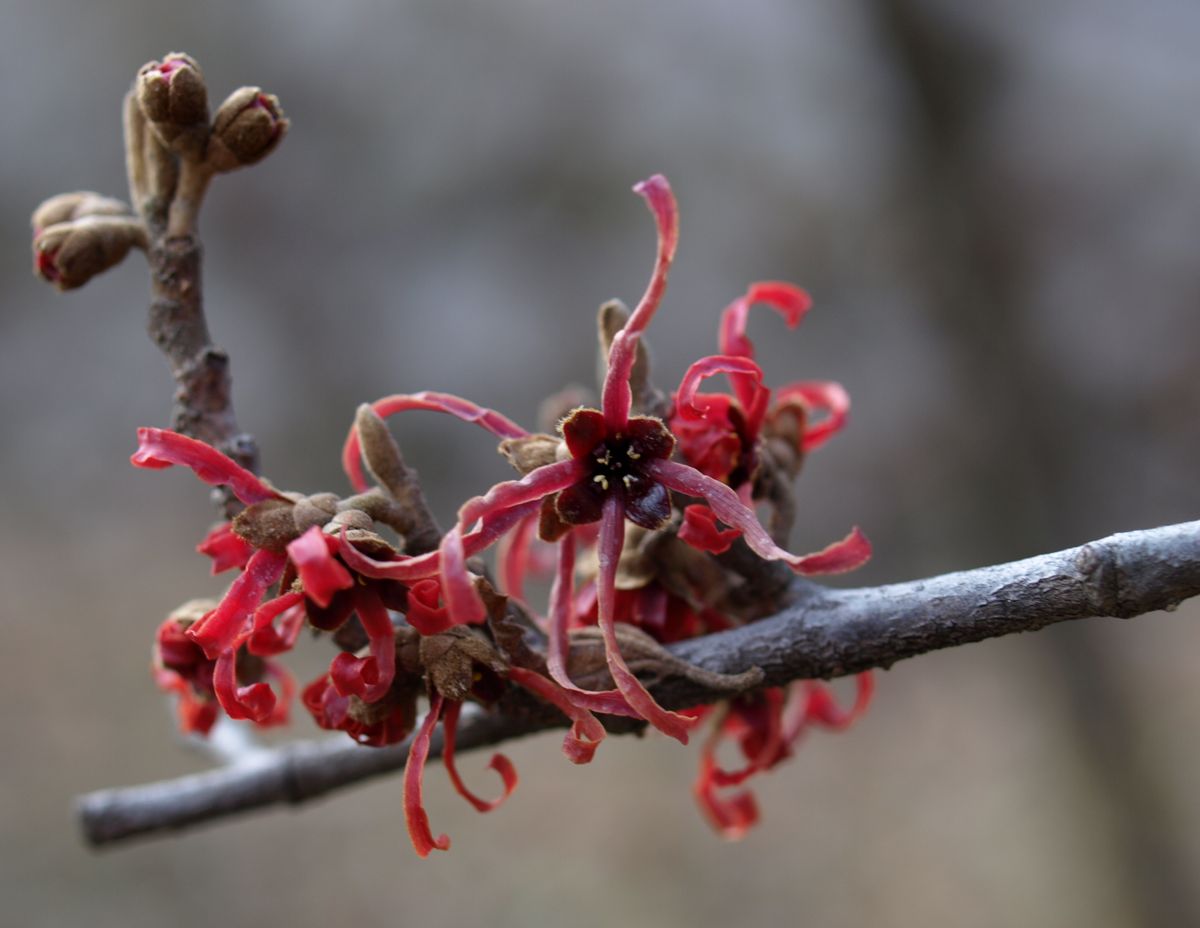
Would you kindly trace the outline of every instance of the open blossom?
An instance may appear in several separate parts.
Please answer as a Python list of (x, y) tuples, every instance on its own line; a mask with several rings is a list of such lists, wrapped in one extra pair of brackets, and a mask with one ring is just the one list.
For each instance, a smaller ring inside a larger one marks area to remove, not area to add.
[[(463, 536), (480, 521), (514, 512), (535, 502), (543, 506), (542, 535), (559, 543), (559, 587), (568, 582), (575, 556), (575, 533), (580, 527), (600, 523), (595, 545), (599, 563), (596, 580), (597, 621), (604, 638), (607, 664), (616, 689), (603, 691), (583, 691), (570, 679), (565, 665), (571, 596), (562, 591), (551, 604), (549, 659), (550, 675), (582, 704), (597, 711), (616, 712), (647, 720), (660, 730), (685, 743), (694, 718), (661, 708), (630, 669), (621, 653), (616, 628), (616, 577), (628, 523), (648, 529), (662, 528), (672, 516), (673, 493), (704, 501), (718, 520), (739, 535), (756, 555), (768, 560), (781, 560), (799, 574), (835, 573), (852, 569), (866, 560), (871, 549), (857, 528), (843, 540), (818, 553), (796, 557), (777, 545), (748, 504), (729, 485), (691, 465), (672, 459), (677, 440), (662, 419), (632, 414), (633, 396), (631, 381), (639, 341), (661, 301), (678, 239), (677, 207), (667, 180), (658, 174), (634, 187), (653, 213), (658, 231), (657, 257), (649, 285), (637, 307), (611, 341), (600, 409), (578, 408), (560, 423), (561, 450), (518, 480), (503, 482), (465, 504), (441, 543), (439, 571), (450, 615), (458, 622), (480, 622), (484, 612), (467, 567)], [(381, 576), (401, 577), (404, 573), (360, 559), (355, 568)], [(401, 396), (376, 403), (376, 410), (407, 408)], [(489, 411), (477, 411), (471, 422), (498, 415)], [(753, 377), (752, 360), (736, 371)]]

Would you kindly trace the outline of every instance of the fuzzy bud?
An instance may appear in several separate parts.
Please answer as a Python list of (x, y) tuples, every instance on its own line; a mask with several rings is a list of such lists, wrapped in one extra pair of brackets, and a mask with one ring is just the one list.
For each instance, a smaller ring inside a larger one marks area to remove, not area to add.
[(207, 161), (212, 170), (226, 172), (255, 163), (275, 149), (290, 125), (283, 113), (277, 97), (265, 93), (258, 87), (242, 87), (231, 94), (222, 104), (215, 115), (208, 145)]
[(208, 132), (208, 108), (206, 86), (198, 64), (190, 57), (181, 53), (170, 53), (161, 61), (151, 61), (138, 71), (135, 87), (138, 105), (153, 129), (165, 146), (190, 158), (198, 158), (203, 155)]
[(99, 215), (116, 216), (130, 216), (130, 211), (128, 205), (117, 199), (105, 197), (97, 193), (85, 191), (78, 191), (57, 195), (46, 200), (37, 207), (30, 218), (35, 236), (49, 226), (78, 219), (87, 216)]
[(198, 621), (205, 615), (214, 610), (218, 604), (216, 600), (208, 599), (192, 599), (180, 605), (169, 614), (168, 619), (186, 628)]
[(557, 436), (536, 433), (530, 435), (501, 441), (499, 451), (518, 472), (525, 475), (540, 467), (554, 463), (558, 460), (563, 443)]
[(53, 224), (39, 231), (33, 240), (34, 272), (61, 290), (73, 289), (81, 286), (97, 274), (119, 263), (133, 246), (146, 248), (146, 233), (142, 224), (136, 219), (108, 216), (86, 216), (77, 220)]

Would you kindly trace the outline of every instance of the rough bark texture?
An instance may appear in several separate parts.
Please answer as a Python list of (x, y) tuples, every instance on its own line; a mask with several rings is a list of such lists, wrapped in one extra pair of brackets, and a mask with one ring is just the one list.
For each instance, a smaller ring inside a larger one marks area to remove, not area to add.
[[(779, 614), (735, 630), (678, 643), (669, 648), (676, 656), (709, 670), (730, 675), (760, 666), (766, 685), (778, 685), (797, 679), (835, 677), (892, 665), (896, 661), (943, 648), (1041, 627), (1070, 619), (1106, 616), (1125, 618), (1175, 606), (1200, 592), (1200, 521), (1111, 536), (1073, 549), (1006, 564), (875, 588), (832, 590), (796, 580), (794, 603)], [(78, 809), (85, 836), (94, 846), (181, 828), (256, 808), (285, 803), (296, 804), (359, 781), (401, 768), (408, 753), (408, 742), (382, 749), (364, 748), (340, 737), (252, 753), (228, 767), (171, 781), (94, 793), (80, 798)], [(492, 744), (564, 723), (541, 715), (477, 714), (459, 727), (457, 744), (460, 751)], [(651, 685), (654, 696), (668, 706), (678, 707), (716, 701), (722, 696), (691, 681), (673, 677)], [(430, 756), (440, 756), (441, 742), (436, 739)]]
[[(164, 232), (156, 229), (148, 254), (153, 293), (149, 311), (148, 334), (166, 357), (177, 385), (172, 415), (172, 429), (213, 445), (253, 472), (259, 473), (258, 450), (253, 436), (239, 431), (233, 409), (228, 355), (212, 344), (202, 305), (201, 280), (202, 249), (195, 237), (167, 238)], [(218, 490), (221, 505), (228, 517), (239, 508), (231, 494)]]

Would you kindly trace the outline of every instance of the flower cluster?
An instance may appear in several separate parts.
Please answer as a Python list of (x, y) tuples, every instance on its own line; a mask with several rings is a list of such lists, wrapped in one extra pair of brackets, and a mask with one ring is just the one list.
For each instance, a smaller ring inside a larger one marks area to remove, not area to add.
[[(662, 299), (679, 236), (676, 202), (666, 179), (656, 175), (634, 187), (654, 216), (659, 240), (649, 287), (632, 312), (611, 303), (602, 310), (601, 329), (607, 360), (598, 405), (574, 407), (557, 421), (554, 433), (530, 433), (500, 414), (451, 395), (430, 392), (390, 396), (360, 409), (342, 452), (353, 495), (282, 493), (201, 442), (164, 430), (142, 429), (134, 463), (148, 469), (184, 464), (206, 482), (226, 486), (246, 507), (236, 518), (213, 529), (199, 547), (219, 570), (239, 571), (221, 602), (173, 616), (159, 631), (156, 666), (160, 684), (181, 694), (181, 722), (187, 730), (206, 731), (218, 706), (228, 716), (265, 725), (283, 720), (290, 681), (271, 658), (292, 648), (304, 626), (329, 634), (340, 649), (326, 673), (303, 689), (302, 702), (320, 727), (344, 731), (366, 745), (383, 745), (413, 736), (404, 779), (404, 806), (414, 846), (421, 855), (450, 846), (446, 836), (434, 838), (421, 799), (422, 773), (438, 720), (444, 727), (443, 759), (454, 787), (482, 812), (494, 808), (516, 785), (516, 770), (501, 754), (491, 760), (505, 787), (498, 800), (483, 801), (464, 786), (454, 764), (454, 737), (464, 701), (494, 707), (519, 689), (561, 710), (572, 722), (563, 750), (576, 764), (589, 761), (605, 734), (597, 713), (641, 720), (682, 743), (705, 714), (714, 717), (694, 794), (720, 832), (736, 838), (758, 818), (750, 793), (721, 794), (781, 762), (809, 726), (845, 727), (866, 708), (872, 681), (861, 676), (856, 704), (843, 711), (820, 682), (743, 693), (745, 678), (724, 681), (733, 698), (718, 708), (675, 711), (660, 705), (637, 674), (630, 653), (663, 653), (661, 645), (739, 624), (759, 616), (737, 599), (742, 562), (776, 562), (803, 576), (850, 571), (869, 558), (870, 546), (858, 529), (818, 553), (794, 556), (783, 547), (793, 514), (790, 485), (805, 455), (843, 427), (849, 405), (845, 390), (831, 382), (799, 382), (773, 391), (766, 386), (745, 328), (750, 306), (764, 303), (794, 328), (809, 308), (808, 295), (786, 283), (756, 283), (722, 315), (717, 354), (692, 364), (675, 393), (663, 398), (649, 384), (642, 338)], [(438, 531), (383, 419), (418, 408), (446, 413), (488, 430), (519, 474), (466, 501), (448, 531)], [(541, 568), (553, 575), (549, 601), (541, 611), (526, 596), (526, 578)], [(736, 743), (747, 763), (734, 772), (717, 765), (716, 748), (723, 739)], [(495, 546), (495, 588), (475, 557)], [(703, 392), (705, 380), (725, 375), (730, 392)], [(424, 692), (431, 708), (418, 725), (416, 705)], [(769, 529), (758, 520), (759, 507), (770, 512)]]

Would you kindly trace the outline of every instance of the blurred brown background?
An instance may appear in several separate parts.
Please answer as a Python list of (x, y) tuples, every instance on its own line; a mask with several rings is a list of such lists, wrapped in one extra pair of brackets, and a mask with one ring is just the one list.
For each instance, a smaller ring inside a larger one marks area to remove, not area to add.
[[(765, 823), (739, 846), (710, 835), (688, 796), (696, 753), (657, 738), (608, 744), (590, 768), (571, 768), (551, 735), (510, 746), (524, 783), (505, 809), (478, 817), (431, 767), (427, 790), (434, 827), (451, 833), (455, 850), (421, 864), (408, 848), (395, 778), (319, 803), (99, 855), (83, 850), (69, 811), (74, 793), (199, 770), (205, 762), (180, 746), (146, 672), (152, 628), (177, 601), (220, 589), (191, 547), (212, 518), (203, 489), (185, 473), (139, 474), (126, 464), (136, 426), (167, 422), (171, 387), (165, 364), (142, 333), (147, 286), (139, 258), (64, 297), (29, 276), (27, 214), (40, 198), (76, 187), (123, 195), (118, 102), (138, 65), (173, 49), (201, 61), (215, 101), (242, 82), (280, 94), (293, 132), (268, 163), (216, 183), (204, 217), (209, 317), (217, 342), (231, 350), (239, 420), (260, 438), (266, 472), (288, 489), (341, 489), (336, 453), (356, 403), (393, 391), (459, 391), (529, 424), (541, 396), (593, 370), (593, 309), (608, 296), (636, 300), (652, 262), (653, 226), (629, 185), (656, 170), (669, 174), (682, 206), (682, 243), (668, 298), (651, 332), (660, 384), (674, 385), (690, 359), (713, 350), (718, 310), (753, 278), (788, 278), (811, 288), (818, 305), (797, 334), (764, 315), (753, 324), (769, 379), (840, 378), (855, 398), (852, 426), (804, 474), (797, 548), (814, 549), (861, 523), (878, 552), (854, 582), (888, 582), (1016, 558), (1199, 515), (1200, 334), (1200, 7), (1190, 0), (976, 4), (924, 1), (559, 4), (516, 2), (17, 3), (7, 0), (0, 37), (2, 79), (0, 405), (6, 444), (0, 464), (0, 620), (3, 624), (0, 922), (19, 926), (468, 925), (1164, 925), (1200, 924), (1199, 606), (1124, 623), (1102, 619), (924, 657), (882, 674), (874, 711), (848, 735), (815, 735), (794, 762), (760, 783)], [(397, 428), (442, 514), (506, 473), (482, 432), (420, 414)], [(484, 755), (463, 762), (478, 782)]]

